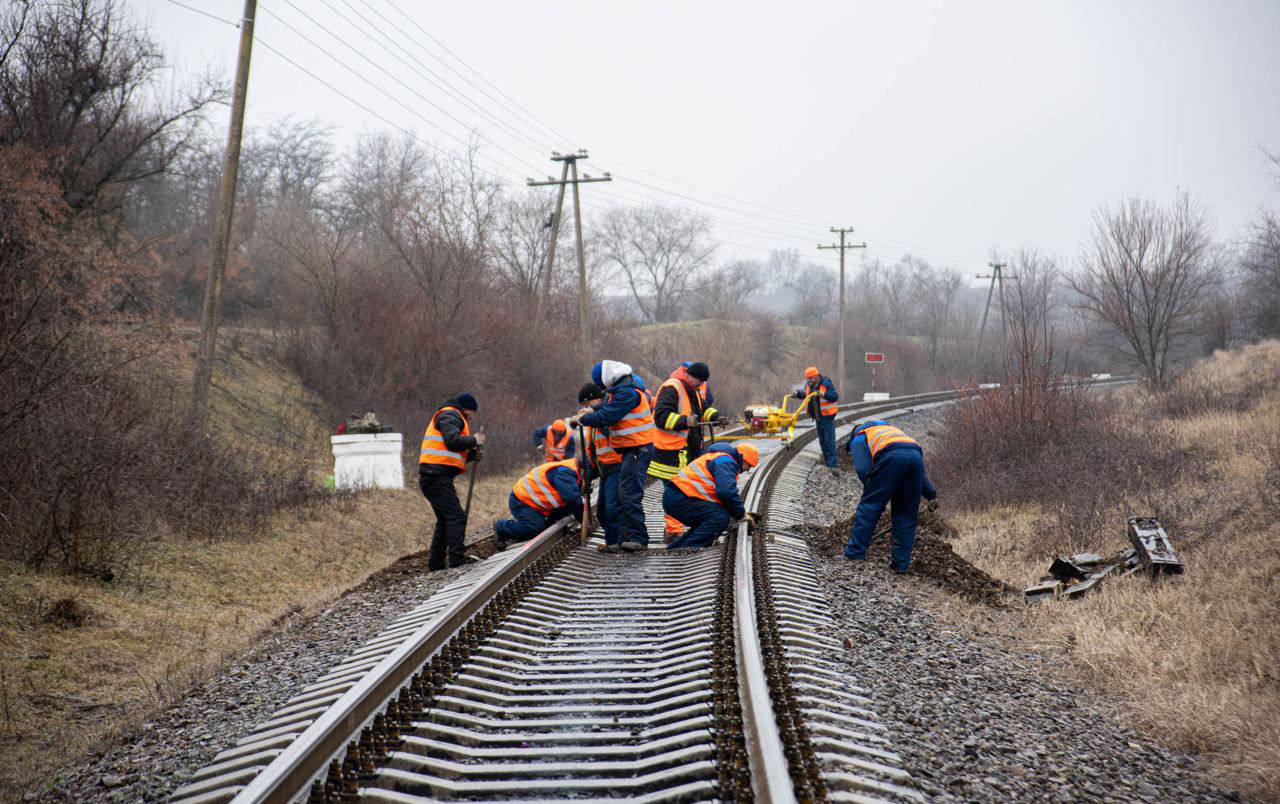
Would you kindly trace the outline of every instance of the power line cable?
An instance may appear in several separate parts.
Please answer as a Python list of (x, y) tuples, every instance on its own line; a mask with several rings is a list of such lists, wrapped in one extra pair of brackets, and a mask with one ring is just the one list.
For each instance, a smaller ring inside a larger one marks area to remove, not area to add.
[[(379, 85), (360, 74), (328, 50), (287, 21), (279, 14), (264, 6), (259, 7), (306, 42), (322, 52), (349, 73), (361, 79), (393, 101), (446, 135), (468, 148), (470, 144), (445, 129), (437, 123), (393, 96)], [(401, 79), (313, 19), (290, 0), (282, 0), (288, 5), (292, 7), (327, 34), (343, 44), (428, 104), (452, 120), (465, 128), (470, 128), (468, 124), (419, 92)], [(519, 156), (472, 128), (474, 135), (518, 162), (536, 170), (540, 170)], [(493, 161), (518, 176), (522, 171), (512, 170), (507, 166)]]
[(220, 17), (193, 6), (174, 0), (167, 0), (167, 2), (214, 20), (235, 28), (240, 28), (237, 23)]

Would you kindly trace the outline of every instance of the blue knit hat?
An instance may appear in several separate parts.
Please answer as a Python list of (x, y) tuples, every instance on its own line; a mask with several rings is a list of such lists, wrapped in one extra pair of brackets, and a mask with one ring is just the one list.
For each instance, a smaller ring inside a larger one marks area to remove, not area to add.
[(456, 395), (456, 400), (460, 408), (474, 412), (478, 410), (478, 404), (474, 395), (469, 392), (463, 392)]
[(595, 384), (603, 388), (604, 384), (602, 372), (602, 365), (603, 361), (595, 363), (592, 369), (592, 379)]

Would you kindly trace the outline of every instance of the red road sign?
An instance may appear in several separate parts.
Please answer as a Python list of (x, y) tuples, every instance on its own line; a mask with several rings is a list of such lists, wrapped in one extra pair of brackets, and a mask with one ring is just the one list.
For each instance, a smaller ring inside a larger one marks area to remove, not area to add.
[(864, 359), (867, 364), (877, 364), (886, 362), (884, 353), (866, 352), (864, 355)]

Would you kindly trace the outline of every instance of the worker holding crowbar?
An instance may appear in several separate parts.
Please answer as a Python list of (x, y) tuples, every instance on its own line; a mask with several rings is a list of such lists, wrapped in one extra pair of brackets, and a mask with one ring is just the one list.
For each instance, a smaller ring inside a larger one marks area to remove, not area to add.
[[(654, 417), (655, 431), (653, 460), (649, 463), (648, 474), (662, 479), (665, 485), (688, 464), (703, 453), (703, 425), (716, 423), (727, 426), (729, 420), (719, 416), (715, 408), (705, 408), (700, 390), (710, 378), (710, 367), (704, 362), (692, 362), (688, 366), (680, 365), (660, 387), (655, 398)], [(669, 544), (684, 532), (684, 527), (677, 518), (667, 514), (665, 518), (665, 541)]]
[[(467, 463), (476, 460), (485, 441), (484, 433), (470, 434), (470, 419), (478, 409), (477, 399), (471, 393), (463, 392), (449, 399), (432, 417), (425, 431), (421, 445), (419, 472), (420, 490), (429, 503), (435, 516), (435, 528), (428, 555), (428, 569), (433, 571), (461, 566), (467, 562), (464, 555), (466, 527), (471, 494), (468, 490), (468, 511), (460, 505), (454, 483), (455, 478), (466, 471)], [(474, 470), (470, 479), (474, 483)]]

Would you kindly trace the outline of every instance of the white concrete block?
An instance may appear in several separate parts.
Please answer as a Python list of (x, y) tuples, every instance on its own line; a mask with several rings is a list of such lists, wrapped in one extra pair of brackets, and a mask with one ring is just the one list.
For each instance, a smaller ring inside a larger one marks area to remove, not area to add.
[(885, 401), (890, 398), (890, 393), (886, 392), (864, 392), (863, 402)]
[(404, 471), (402, 461), (402, 433), (378, 433), (374, 434), (348, 434), (331, 436), (331, 443), (335, 461), (335, 485), (338, 490), (351, 490), (365, 488), (399, 489), (404, 487)]

